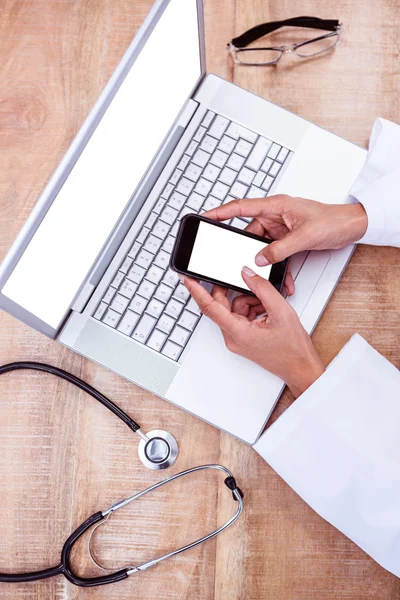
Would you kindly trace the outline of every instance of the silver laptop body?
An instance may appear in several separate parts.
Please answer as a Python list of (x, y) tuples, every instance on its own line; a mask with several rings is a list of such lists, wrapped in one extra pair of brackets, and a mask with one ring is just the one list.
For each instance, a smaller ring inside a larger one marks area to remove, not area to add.
[[(350, 188), (365, 160), (364, 150), (216, 76), (206, 74), (202, 0), (157, 0), (104, 90), (42, 194), (0, 268), (0, 306), (20, 320), (83, 355), (250, 444), (257, 440), (284, 387), (283, 381), (246, 360), (228, 352), (218, 329), (198, 312), (198, 308), (167, 264), (180, 218), (189, 212), (200, 212), (236, 197), (255, 197), (286, 193), (332, 203), (345, 202)], [(352, 246), (339, 251), (303, 253), (292, 260), (297, 292), (290, 300), (309, 333), (315, 327), (352, 253)], [(243, 229), (247, 224), (246, 220), (231, 223)]]

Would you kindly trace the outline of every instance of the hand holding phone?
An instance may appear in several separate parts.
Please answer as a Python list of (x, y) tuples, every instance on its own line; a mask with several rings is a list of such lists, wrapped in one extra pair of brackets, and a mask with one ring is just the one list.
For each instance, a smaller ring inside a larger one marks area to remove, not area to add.
[(214, 221), (202, 216), (194, 215), (187, 215), (182, 219), (171, 259), (171, 267), (178, 272), (188, 276), (235, 290), (247, 294), (253, 294), (242, 278), (241, 272), (244, 265), (250, 266), (258, 275), (269, 280), (279, 292), (282, 287), (287, 266), (287, 260), (264, 267), (255, 266), (255, 256), (272, 241), (248, 232), (240, 230), (225, 224)]

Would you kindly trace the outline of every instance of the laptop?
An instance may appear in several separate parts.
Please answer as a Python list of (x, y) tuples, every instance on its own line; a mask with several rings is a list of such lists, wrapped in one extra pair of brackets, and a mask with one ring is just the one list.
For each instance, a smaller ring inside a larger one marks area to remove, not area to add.
[[(365, 160), (366, 151), (206, 71), (202, 0), (157, 0), (121, 61), (45, 189), (0, 268), (0, 306), (20, 320), (80, 354), (108, 368), (140, 386), (252, 445), (257, 440), (283, 389), (283, 381), (249, 361), (226, 350), (219, 329), (200, 313), (196, 304), (168, 265), (180, 219), (187, 213), (198, 213), (238, 197), (256, 197), (285, 193), (331, 203), (345, 202), (350, 188)], [(313, 331), (352, 253), (352, 246), (339, 251), (302, 253), (292, 259), (296, 291), (290, 300), (308, 333)], [(233, 219), (232, 225), (244, 229), (248, 220)]]

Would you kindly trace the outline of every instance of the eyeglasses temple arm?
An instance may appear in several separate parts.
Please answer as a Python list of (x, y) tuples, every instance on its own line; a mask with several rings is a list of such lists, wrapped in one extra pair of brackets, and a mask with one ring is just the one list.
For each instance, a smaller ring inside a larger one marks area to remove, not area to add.
[(334, 31), (340, 26), (340, 21), (333, 19), (321, 19), (316, 17), (302, 16), (279, 21), (270, 22), (258, 25), (248, 30), (239, 36), (232, 39), (231, 44), (237, 48), (242, 48), (262, 37), (282, 27), (287, 26), (313, 28), (330, 31)]

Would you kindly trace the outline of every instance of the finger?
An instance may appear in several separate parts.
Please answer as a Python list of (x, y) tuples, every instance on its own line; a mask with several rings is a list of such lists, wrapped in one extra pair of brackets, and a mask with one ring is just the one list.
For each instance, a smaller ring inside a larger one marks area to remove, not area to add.
[(238, 314), (243, 316), (248, 317), (251, 308), (257, 305), (261, 305), (260, 300), (254, 296), (244, 295), (240, 295), (235, 298), (232, 303), (232, 311)]
[(214, 220), (222, 221), (237, 217), (255, 217), (262, 216), (269, 212), (269, 207), (276, 206), (277, 202), (286, 197), (277, 195), (272, 198), (273, 200), (269, 198), (247, 199), (237, 199), (213, 209), (202, 215)]
[(214, 285), (211, 291), (211, 295), (215, 300), (228, 309), (231, 310), (229, 301), (227, 297), (228, 291), (228, 289), (221, 286), (215, 285)]
[(184, 284), (198, 305), (202, 313), (207, 316), (222, 329), (229, 333), (233, 333), (237, 328), (238, 324), (231, 312), (227, 307), (222, 305), (211, 296), (205, 288), (201, 286), (198, 282), (188, 277), (182, 277)]
[(245, 231), (261, 236), (265, 236), (265, 229), (261, 223), (256, 219), (254, 219), (246, 226)]
[(295, 286), (291, 268), (291, 262), (289, 262), (285, 276), (284, 284), (286, 291), (287, 295), (290, 296), (294, 294), (295, 290)]
[(251, 322), (255, 320), (256, 320), (259, 315), (265, 315), (265, 308), (261, 305), (263, 304), (258, 304), (250, 309), (248, 317), (248, 320)]
[(255, 263), (259, 266), (266, 266), (270, 264), (274, 264), (283, 260), (296, 253), (309, 248), (310, 244), (310, 240), (305, 236), (300, 227), (297, 231), (292, 231), (282, 238), (269, 244), (258, 253), (255, 258)]
[(281, 295), (269, 281), (257, 275), (249, 267), (243, 267), (242, 272), (242, 278), (250, 289), (258, 298), (269, 315), (279, 314), (283, 307), (286, 307), (286, 302)]

